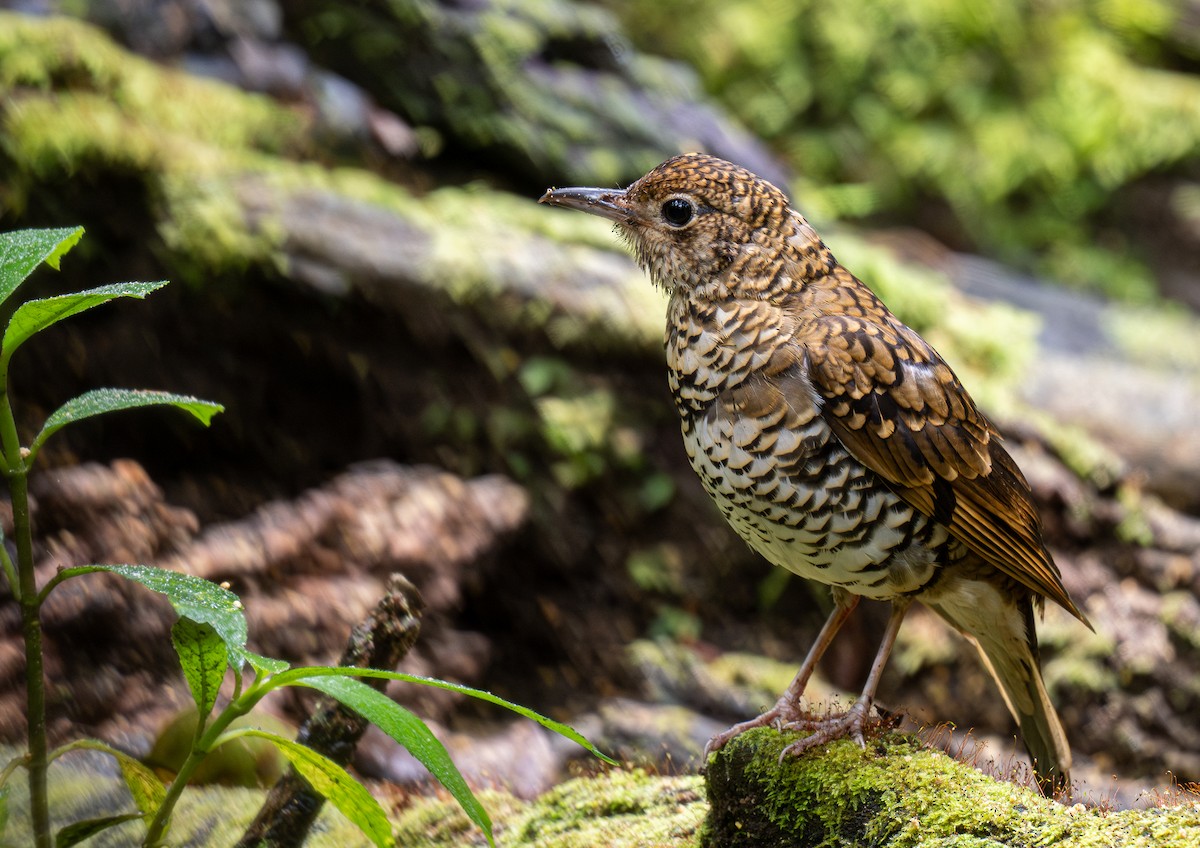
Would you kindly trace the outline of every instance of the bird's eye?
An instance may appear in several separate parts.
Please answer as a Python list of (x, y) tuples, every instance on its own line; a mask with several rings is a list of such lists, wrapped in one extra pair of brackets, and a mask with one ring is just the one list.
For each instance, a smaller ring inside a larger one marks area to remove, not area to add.
[(695, 210), (693, 204), (686, 200), (679, 198), (673, 198), (666, 201), (661, 208), (662, 216), (667, 223), (675, 227), (682, 227), (686, 225), (692, 220)]

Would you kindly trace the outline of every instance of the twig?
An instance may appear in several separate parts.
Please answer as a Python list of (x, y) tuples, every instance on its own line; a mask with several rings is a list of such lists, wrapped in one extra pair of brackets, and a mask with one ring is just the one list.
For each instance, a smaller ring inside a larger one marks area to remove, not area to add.
[[(392, 575), (387, 584), (387, 592), (368, 618), (353, 630), (339, 665), (392, 670), (409, 651), (419, 635), (421, 614), (425, 605), (416, 587), (401, 575)], [(290, 848), (303, 843), (325, 800), (305, 779), (290, 769), (272, 788), (266, 800), (236, 848)], [(297, 740), (341, 765), (347, 765), (368, 724), (365, 719), (330, 698), (322, 697), (312, 714), (299, 731)], [(388, 681), (364, 679), (365, 683), (382, 691)]]

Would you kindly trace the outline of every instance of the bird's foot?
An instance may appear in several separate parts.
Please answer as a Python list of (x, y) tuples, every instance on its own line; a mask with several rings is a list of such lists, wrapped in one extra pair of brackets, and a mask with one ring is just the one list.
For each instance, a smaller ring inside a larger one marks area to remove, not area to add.
[(803, 718), (801, 720), (785, 723), (782, 729), (791, 730), (810, 730), (811, 734), (786, 746), (780, 754), (780, 763), (788, 756), (797, 756), (811, 749), (848, 736), (861, 747), (865, 747), (864, 729), (871, 709), (871, 701), (859, 699), (845, 713), (821, 719)]
[(753, 728), (771, 726), (781, 729), (788, 727), (800, 726), (814, 720), (801, 709), (796, 701), (781, 697), (774, 706), (762, 714), (752, 719), (737, 724), (711, 738), (705, 747), (704, 754), (705, 760), (712, 753), (719, 750), (732, 739)]

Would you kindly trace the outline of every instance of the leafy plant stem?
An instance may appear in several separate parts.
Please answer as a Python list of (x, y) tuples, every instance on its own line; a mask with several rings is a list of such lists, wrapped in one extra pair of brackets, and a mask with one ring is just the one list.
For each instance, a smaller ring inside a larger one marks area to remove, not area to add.
[(7, 392), (7, 372), (0, 372), (0, 443), (3, 451), (4, 473), (7, 478), (13, 516), (13, 535), (17, 550), (16, 582), (12, 587), (20, 605), (26, 665), (27, 712), (29, 759), (30, 818), (35, 844), (38, 848), (47, 848), (51, 845), (47, 785), (47, 747), (45, 709), (45, 688), (40, 615), (41, 599), (37, 590), (33, 561), (27, 478), (27, 470)]
[[(24, 557), (18, 557), (20, 582), (23, 586), (20, 602), (20, 629), (25, 640), (25, 667), (26, 715), (29, 719), (29, 814), (37, 848), (50, 848), (50, 818), (46, 784), (46, 682), (42, 670), (42, 623), (32, 565), (23, 563)], [(19, 498), (25, 495), (25, 476), (10, 478), (13, 508), (13, 522), (17, 528), (18, 547), (23, 533), (17, 518)], [(26, 502), (24, 535), (27, 541), (29, 536), (29, 510)]]
[(156, 848), (162, 844), (175, 805), (197, 768), (214, 747), (228, 740), (220, 736), (232, 722), (251, 711), (258, 702), (270, 689), (259, 684), (257, 677), (255, 683), (241, 696), (233, 700), (214, 718), (206, 725), (201, 721), (191, 750), (168, 789), (163, 801), (150, 824), (143, 844), (145, 848)]

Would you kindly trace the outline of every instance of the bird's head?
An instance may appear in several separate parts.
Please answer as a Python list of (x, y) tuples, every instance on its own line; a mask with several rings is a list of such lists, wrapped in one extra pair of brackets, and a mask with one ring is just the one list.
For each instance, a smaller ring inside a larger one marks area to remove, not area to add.
[(778, 188), (741, 167), (709, 155), (691, 153), (669, 158), (624, 190), (579, 187), (551, 189), (541, 197), (540, 202), (580, 210), (614, 221), (632, 245), (638, 261), (654, 282), (670, 291), (678, 287), (699, 289), (720, 279), (723, 271), (748, 250), (766, 257), (778, 255), (789, 238), (813, 233), (803, 218), (790, 211), (787, 197)]

